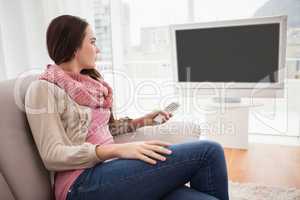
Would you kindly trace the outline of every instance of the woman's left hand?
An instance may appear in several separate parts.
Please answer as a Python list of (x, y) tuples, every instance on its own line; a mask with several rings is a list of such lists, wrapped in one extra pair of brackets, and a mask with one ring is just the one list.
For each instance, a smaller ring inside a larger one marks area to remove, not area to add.
[(162, 123), (164, 123), (170, 119), (173, 115), (171, 113), (164, 111), (156, 111), (149, 113), (142, 117), (142, 118), (144, 122), (144, 126), (148, 126), (157, 125), (160, 123), (155, 122), (154, 119), (157, 115), (161, 114), (164, 117)]

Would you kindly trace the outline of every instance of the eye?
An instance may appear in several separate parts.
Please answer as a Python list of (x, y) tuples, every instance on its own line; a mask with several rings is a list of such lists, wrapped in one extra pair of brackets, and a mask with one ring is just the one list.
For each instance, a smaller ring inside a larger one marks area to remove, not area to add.
[(96, 46), (96, 38), (92, 37), (91, 39), (90, 37), (90, 43), (95, 46)]

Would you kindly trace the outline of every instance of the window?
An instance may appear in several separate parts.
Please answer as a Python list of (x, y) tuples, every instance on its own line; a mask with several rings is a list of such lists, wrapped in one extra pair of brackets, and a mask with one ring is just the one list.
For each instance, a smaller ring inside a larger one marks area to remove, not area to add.
[(168, 29), (168, 25), (173, 24), (195, 22), (235, 19), (257, 17), (276, 15), (288, 15), (288, 34), (287, 63), (293, 72), (289, 77), (294, 77), (295, 71), (299, 68), (300, 50), (300, 11), (300, 2), (296, 0), (286, 2), (271, 0), (247, 0), (243, 1), (235, 0), (222, 1), (214, 0), (180, 0), (176, 1), (168, 0), (161, 1), (157, 0), (120, 0), (122, 16), (121, 16), (123, 51), (123, 61), (130, 76), (134, 79), (157, 78), (160, 79), (171, 79), (172, 77), (169, 70), (170, 66), (170, 43)]
[[(175, 24), (201, 22), (210, 21), (236, 19), (277, 15), (288, 15), (287, 66), (289, 70), (288, 78), (300, 77), (300, 11), (300, 2), (297, 0), (281, 1), (273, 0), (246, 0), (242, 1), (236, 0), (221, 1), (215, 0), (166, 0), (162, 1), (158, 0), (115, 0), (111, 4), (112, 17), (118, 18), (117, 23), (113, 22), (114, 26), (119, 26), (113, 34), (112, 40), (117, 40), (117, 43), (113, 44), (113, 60), (118, 61), (118, 66), (122, 66), (123, 70), (131, 80), (136, 90), (140, 89), (140, 85), (147, 85), (147, 87), (143, 87), (143, 91), (135, 91), (137, 93), (152, 94), (153, 99), (144, 100), (145, 103), (137, 103), (143, 98), (135, 98), (133, 107), (128, 109), (136, 109), (139, 114), (143, 113), (159, 106), (162, 108), (161, 99), (170, 94), (170, 88), (164, 87), (164, 83), (173, 80), (170, 51), (169, 25)], [(118, 99), (124, 99), (126, 95), (120, 95)], [(150, 83), (154, 82), (156, 86), (144, 83)], [(140, 105), (146, 105), (142, 110)], [(121, 83), (120, 88), (125, 88)], [(127, 96), (132, 97), (125, 92)], [(118, 49), (117, 53), (114, 52)], [(129, 101), (128, 99), (123, 101)]]
[(98, 58), (98, 65), (102, 70), (105, 69), (111, 69), (112, 67), (112, 54), (111, 43), (112, 45), (111, 34), (110, 13), (110, 1), (108, 0), (94, 0), (94, 15), (95, 23), (94, 21), (95, 27), (95, 35), (97, 39), (96, 44), (100, 50), (100, 55)]

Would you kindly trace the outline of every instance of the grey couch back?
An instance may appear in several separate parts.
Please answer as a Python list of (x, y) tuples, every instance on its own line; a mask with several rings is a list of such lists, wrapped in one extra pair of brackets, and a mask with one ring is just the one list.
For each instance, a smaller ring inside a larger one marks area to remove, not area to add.
[(53, 199), (51, 189), (51, 185), (49, 179), (48, 172), (44, 167), (33, 140), (24, 110), (24, 100), (26, 91), (30, 83), (38, 77), (36, 75), (32, 75), (21, 78), (10, 80), (0, 82), (0, 105), (1, 109), (0, 126), (0, 199), (31, 200), (47, 200)]

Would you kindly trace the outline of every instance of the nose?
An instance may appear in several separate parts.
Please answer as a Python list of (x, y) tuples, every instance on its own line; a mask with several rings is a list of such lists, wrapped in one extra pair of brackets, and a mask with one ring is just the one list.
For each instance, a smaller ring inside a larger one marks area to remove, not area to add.
[(97, 54), (100, 53), (100, 50), (97, 46), (96, 48), (96, 52)]

